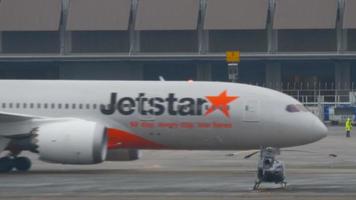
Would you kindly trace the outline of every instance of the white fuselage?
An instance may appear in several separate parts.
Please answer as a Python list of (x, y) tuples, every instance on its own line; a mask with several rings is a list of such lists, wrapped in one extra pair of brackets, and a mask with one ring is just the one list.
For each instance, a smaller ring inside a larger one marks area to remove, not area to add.
[(288, 112), (285, 108), (289, 105), (300, 105), (298, 101), (282, 93), (259, 87), (241, 84), (216, 82), (130, 81), (36, 81), (13, 80), (9, 81), (0, 81), (0, 108), (1, 112), (57, 118), (78, 118), (90, 121), (100, 122), (109, 128), (122, 131), (133, 135), (134, 139), (123, 139), (121, 142), (125, 148), (133, 148), (150, 149), (150, 145), (144, 145), (140, 147), (140, 140), (154, 144), (160, 149), (192, 149), (227, 150), (254, 149), (262, 147), (287, 147), (301, 145), (317, 141), (326, 135), (327, 128), (311, 112)]

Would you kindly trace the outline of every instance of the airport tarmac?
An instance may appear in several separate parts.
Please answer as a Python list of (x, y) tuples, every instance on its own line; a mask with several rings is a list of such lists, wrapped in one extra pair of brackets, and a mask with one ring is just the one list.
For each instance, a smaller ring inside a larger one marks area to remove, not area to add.
[[(288, 185), (287, 189), (279, 189), (277, 185), (265, 184), (260, 191), (251, 191), (255, 178), (255, 171), (257, 163), (257, 156), (245, 161), (242, 156), (232, 157), (225, 156), (233, 151), (142, 151), (142, 159), (132, 162), (107, 162), (99, 165), (87, 166), (58, 165), (45, 163), (37, 160), (37, 155), (29, 155), (33, 160), (33, 166), (32, 171), (25, 173), (0, 174), (0, 199), (104, 199), (150, 199), (154, 200), (167, 199), (209, 199), (311, 199), (315, 200), (350, 199), (356, 199), (356, 129), (352, 138), (345, 138), (343, 128), (331, 126), (328, 137), (316, 143), (291, 149), (305, 150), (316, 153), (290, 152), (283, 152), (278, 158), (285, 161)], [(338, 154), (336, 158), (328, 157), (329, 153)]]

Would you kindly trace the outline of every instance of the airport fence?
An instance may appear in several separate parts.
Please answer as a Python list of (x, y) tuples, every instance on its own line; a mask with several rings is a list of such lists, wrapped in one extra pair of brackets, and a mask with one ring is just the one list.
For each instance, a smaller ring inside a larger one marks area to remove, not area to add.
[(345, 121), (346, 118), (351, 117), (356, 120), (356, 84), (354, 83), (346, 84), (348, 83), (317, 83), (281, 83), (265, 84), (261, 86), (267, 87), (278, 90), (293, 97), (302, 103), (310, 110), (321, 119), (325, 121), (341, 122)]
[(356, 83), (352, 83), (348, 84), (346, 83), (342, 83), (324, 82), (326, 83), (318, 82), (311, 83), (307, 82), (296, 83), (292, 83), (286, 82), (288, 83), (274, 83), (254, 84), (255, 85), (266, 87), (273, 89), (278, 90), (293, 97), (307, 106), (315, 106), (320, 104), (337, 105), (348, 105), (356, 103), (355, 99), (353, 95), (356, 91)]

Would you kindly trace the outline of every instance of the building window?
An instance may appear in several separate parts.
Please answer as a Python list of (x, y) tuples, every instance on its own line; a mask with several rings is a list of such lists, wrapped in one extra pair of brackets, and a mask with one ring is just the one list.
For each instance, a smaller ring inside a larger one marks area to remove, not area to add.
[(176, 52), (196, 52), (198, 49), (198, 36), (196, 31), (184, 30), (178, 31), (174, 31), (168, 30), (166, 31), (141, 31), (140, 34), (141, 39), (140, 40), (140, 45), (142, 52), (167, 52), (171, 53)]
[(72, 52), (77, 53), (93, 53), (98, 52), (102, 53), (109, 52), (129, 52), (130, 47), (129, 40), (129, 31), (75, 31), (71, 33), (72, 39)]
[(3, 44), (2, 45), (2, 49), (4, 53), (58, 53), (60, 49), (59, 32), (57, 31), (5, 31), (2, 36), (2, 40)]

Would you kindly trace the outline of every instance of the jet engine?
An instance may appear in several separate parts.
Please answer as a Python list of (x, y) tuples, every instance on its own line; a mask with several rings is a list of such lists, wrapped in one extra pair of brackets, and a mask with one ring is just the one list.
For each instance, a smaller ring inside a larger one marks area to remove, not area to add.
[(38, 152), (41, 160), (52, 163), (73, 164), (94, 164), (103, 162), (106, 158), (107, 150), (107, 139), (106, 128), (101, 124), (94, 122), (82, 120), (69, 120), (67, 121), (55, 122), (42, 125), (40, 127), (37, 131), (36, 136), (33, 140), (33, 142), (37, 147), (36, 151)]
[(110, 151), (109, 149), (106, 160), (109, 161), (129, 161), (138, 160), (140, 156), (139, 155), (139, 151), (136, 149), (111, 149)]

